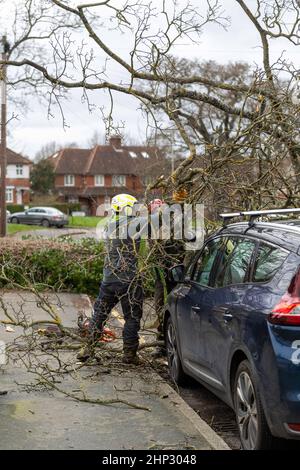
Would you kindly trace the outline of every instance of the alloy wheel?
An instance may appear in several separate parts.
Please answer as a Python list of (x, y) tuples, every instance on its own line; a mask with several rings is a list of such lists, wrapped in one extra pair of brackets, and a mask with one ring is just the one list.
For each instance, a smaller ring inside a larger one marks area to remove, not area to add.
[(257, 402), (254, 386), (250, 376), (246, 371), (242, 371), (239, 376), (236, 385), (236, 407), (237, 419), (240, 432), (240, 435), (244, 449), (249, 450), (256, 449), (258, 438), (258, 425)]
[(172, 323), (173, 322), (170, 322), (168, 327), (167, 334), (167, 354), (168, 362), (172, 378), (175, 380), (178, 373), (178, 368), (179, 360), (177, 346), (176, 334), (175, 329)]

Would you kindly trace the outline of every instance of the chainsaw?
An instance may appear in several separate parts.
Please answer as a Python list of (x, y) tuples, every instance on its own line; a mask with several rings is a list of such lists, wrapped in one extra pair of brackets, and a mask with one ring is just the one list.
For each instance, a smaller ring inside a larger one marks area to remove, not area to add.
[[(88, 337), (90, 332), (91, 318), (81, 313), (78, 317), (78, 322), (77, 322), (79, 330), (80, 335), (85, 338)], [(116, 338), (116, 333), (108, 328), (104, 327), (101, 335), (98, 340), (99, 341), (108, 343), (114, 341)]]

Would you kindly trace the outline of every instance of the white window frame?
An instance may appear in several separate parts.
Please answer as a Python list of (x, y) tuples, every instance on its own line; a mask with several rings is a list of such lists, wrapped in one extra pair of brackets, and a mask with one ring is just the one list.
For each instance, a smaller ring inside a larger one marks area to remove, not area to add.
[(101, 187), (105, 186), (105, 179), (104, 175), (98, 174), (100, 175), (95, 175), (94, 179), (94, 183), (96, 187)]
[(24, 174), (24, 168), (23, 164), (16, 164), (16, 176), (23, 176)]
[(74, 187), (75, 185), (75, 176), (73, 175), (65, 175), (64, 178), (64, 185), (68, 187)]
[(126, 185), (126, 175), (113, 175), (112, 178), (112, 186), (115, 187), (125, 187)]
[(14, 201), (14, 189), (12, 188), (6, 188), (6, 203), (13, 203)]

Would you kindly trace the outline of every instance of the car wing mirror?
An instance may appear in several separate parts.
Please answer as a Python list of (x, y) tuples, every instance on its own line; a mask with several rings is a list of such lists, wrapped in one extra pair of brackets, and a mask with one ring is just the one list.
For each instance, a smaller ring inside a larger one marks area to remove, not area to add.
[(177, 283), (182, 282), (184, 279), (185, 269), (183, 264), (182, 264), (172, 267), (168, 272), (168, 277), (170, 281)]

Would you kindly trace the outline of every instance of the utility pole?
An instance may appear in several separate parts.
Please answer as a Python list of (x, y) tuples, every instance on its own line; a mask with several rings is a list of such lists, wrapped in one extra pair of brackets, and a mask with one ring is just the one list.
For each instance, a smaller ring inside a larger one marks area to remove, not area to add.
[[(7, 113), (7, 101), (6, 78), (6, 74), (7, 68), (6, 64), (2, 64), (0, 71), (1, 91), (1, 134), (0, 157), (0, 179), (1, 177), (0, 186), (0, 237), (6, 237), (6, 169), (7, 164), (6, 149), (6, 135)], [(6, 36), (3, 36), (0, 44), (1, 50), (1, 58), (4, 63), (7, 59), (7, 55), (9, 51), (9, 45), (7, 41)]]

